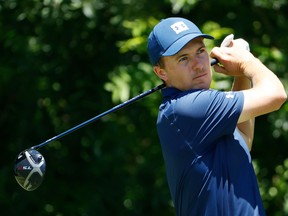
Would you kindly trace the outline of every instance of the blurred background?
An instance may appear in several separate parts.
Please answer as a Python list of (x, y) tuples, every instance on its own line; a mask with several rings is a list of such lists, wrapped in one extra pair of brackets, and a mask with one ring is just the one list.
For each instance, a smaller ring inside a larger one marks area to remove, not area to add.
[[(219, 0), (215, 1), (193, 0), (50, 0), (0, 0), (0, 125), (1, 129), (0, 176), (0, 214), (12, 216), (23, 214), (33, 216), (83, 216), (106, 215), (175, 215), (166, 180), (164, 164), (155, 126), (158, 108), (161, 101), (160, 92), (155, 93), (84, 128), (46, 146), (40, 151), (46, 159), (47, 165), (46, 175), (43, 183), (37, 190), (30, 192), (23, 190), (14, 180), (13, 167), (15, 158), (22, 150), (40, 143), (128, 99), (161, 83), (153, 73), (146, 51), (147, 38), (154, 25), (163, 18), (177, 16), (188, 18), (199, 26), (203, 32), (213, 35), (217, 40), (207, 42), (208, 50), (219, 45), (224, 37), (231, 33), (237, 38), (242, 37), (249, 42), (252, 53), (259, 58), (280, 77), (284, 85), (288, 85), (287, 64), (288, 36), (288, 0)], [(254, 145), (251, 153), (267, 215), (277, 216), (288, 215), (288, 107), (287, 102), (279, 111), (257, 118)], [(231, 78), (214, 74), (213, 87), (227, 91), (231, 85)]]

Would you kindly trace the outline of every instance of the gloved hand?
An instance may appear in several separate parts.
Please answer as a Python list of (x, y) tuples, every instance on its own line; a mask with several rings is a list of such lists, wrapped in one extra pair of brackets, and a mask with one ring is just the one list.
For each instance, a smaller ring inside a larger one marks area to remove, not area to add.
[[(234, 45), (234, 46), (246, 49), (246, 50), (250, 51), (249, 43), (243, 39), (235, 39), (234, 41), (234, 34), (229, 34), (231, 35), (226, 36), (222, 42), (220, 46), (221, 47), (230, 47)], [(216, 59), (214, 59), (211, 61), (211, 65), (215, 65), (216, 64), (220, 62)]]
[(232, 34), (225, 37), (219, 49), (219, 47), (214, 47), (211, 51), (210, 56), (213, 58), (217, 59), (220, 63), (214, 65), (214, 68), (215, 72), (222, 73), (226, 75), (235, 76), (243, 76), (249, 64), (254, 64), (253, 62), (257, 60), (250, 51), (249, 44), (244, 40), (240, 38), (241, 39), (235, 39), (234, 41), (234, 35)]
[(239, 38), (241, 39), (235, 39), (234, 41), (234, 36), (235, 35), (231, 34), (227, 36), (226, 36), (222, 42), (220, 46), (221, 47), (230, 47), (234, 44), (236, 46), (238, 46), (247, 50), (250, 51), (249, 43), (243, 39)]

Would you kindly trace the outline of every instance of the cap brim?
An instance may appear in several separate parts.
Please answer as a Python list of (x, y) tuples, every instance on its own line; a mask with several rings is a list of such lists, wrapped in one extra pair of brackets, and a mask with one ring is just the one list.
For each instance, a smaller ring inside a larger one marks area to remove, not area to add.
[(198, 37), (202, 37), (208, 39), (213, 39), (215, 38), (207, 34), (187, 34), (179, 39), (170, 46), (162, 55), (163, 56), (170, 56), (174, 55), (180, 51), (187, 43), (194, 39)]

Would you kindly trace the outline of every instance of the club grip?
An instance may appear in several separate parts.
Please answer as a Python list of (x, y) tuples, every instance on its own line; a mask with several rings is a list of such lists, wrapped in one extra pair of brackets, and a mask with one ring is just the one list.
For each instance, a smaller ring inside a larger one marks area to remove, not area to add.
[(214, 58), (213, 58), (210, 63), (211, 67), (212, 66), (216, 64), (220, 62), (216, 59)]

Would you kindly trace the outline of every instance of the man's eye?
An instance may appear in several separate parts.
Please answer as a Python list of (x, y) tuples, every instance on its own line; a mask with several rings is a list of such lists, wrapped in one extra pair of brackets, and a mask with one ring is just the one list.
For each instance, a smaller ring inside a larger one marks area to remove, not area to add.
[(185, 61), (189, 58), (187, 57), (181, 57), (179, 60), (179, 62)]
[(199, 49), (197, 53), (200, 54), (204, 52), (205, 52), (206, 49), (204, 48), (200, 48), (202, 49)]

